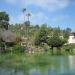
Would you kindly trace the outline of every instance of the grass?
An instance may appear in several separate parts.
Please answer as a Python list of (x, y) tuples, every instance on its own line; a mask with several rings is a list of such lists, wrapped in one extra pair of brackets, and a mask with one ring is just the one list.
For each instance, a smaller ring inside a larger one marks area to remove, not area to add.
[(12, 68), (10, 67), (15, 68), (22, 68), (26, 67), (27, 68), (31, 68), (37, 66), (44, 66), (49, 65), (49, 56), (47, 55), (44, 56), (42, 53), (42, 55), (38, 55), (38, 56), (34, 54), (32, 55), (27, 54), (25, 55), (24, 53), (20, 54), (11, 54), (13, 55), (6, 53), (8, 54), (0, 54), (0, 67), (5, 67)]
[[(4, 67), (9, 68), (23, 69), (27, 69), (27, 70), (31, 68), (38, 67), (43, 67), (46, 66), (44, 67), (51, 66), (51, 63), (55, 64), (57, 63), (54, 63), (56, 61), (52, 60), (51, 57), (56, 56), (54, 57), (58, 56), (60, 56), (55, 53), (57, 52), (53, 52), (56, 54), (52, 55), (51, 54), (50, 49), (48, 52), (44, 52), (39, 54), (39, 53), (30, 54), (22, 53), (11, 53), (13, 54), (9, 53), (4, 53), (0, 54), (0, 67), (2, 67), (6, 68)], [(64, 56), (67, 55), (65, 56), (69, 55), (73, 55), (73, 53), (68, 52), (62, 49), (61, 52), (61, 57), (62, 55)], [(54, 61), (53, 63), (52, 61), (53, 61)]]

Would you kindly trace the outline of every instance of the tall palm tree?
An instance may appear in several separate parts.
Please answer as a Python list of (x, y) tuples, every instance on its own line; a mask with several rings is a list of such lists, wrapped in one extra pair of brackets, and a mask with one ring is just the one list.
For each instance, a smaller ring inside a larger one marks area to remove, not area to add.
[[(25, 24), (25, 18), (26, 14), (25, 16), (26, 12), (26, 8), (23, 8), (22, 10), (24, 18), (24, 26)], [(21, 26), (21, 33), (23, 29), (23, 26)]]
[(25, 21), (25, 16), (26, 8), (23, 8), (22, 11), (24, 15), (24, 23)]
[[(25, 34), (25, 35), (28, 40), (28, 36), (27, 31), (28, 31), (27, 27), (27, 23), (25, 19), (26, 15), (26, 8), (23, 8), (22, 11), (24, 15), (24, 19), (25, 31), (26, 29)], [(27, 49), (27, 45), (28, 41), (26, 39), (26, 47)], [(22, 27), (22, 29), (23, 29), (23, 28)]]
[(26, 24), (27, 30), (27, 36), (29, 32), (30, 23), (30, 19), (29, 21), (31, 14), (29, 13), (26, 14), (27, 18)]
[(27, 15), (26, 13), (26, 15), (28, 19), (28, 22), (31, 15), (29, 12)]

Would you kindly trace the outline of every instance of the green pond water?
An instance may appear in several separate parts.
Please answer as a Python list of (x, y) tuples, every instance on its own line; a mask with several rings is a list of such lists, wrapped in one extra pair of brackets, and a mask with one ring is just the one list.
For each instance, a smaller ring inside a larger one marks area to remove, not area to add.
[(42, 66), (33, 67), (29, 68), (20, 69), (10, 68), (2, 68), (1, 66), (0, 71), (0, 75), (75, 75), (75, 56), (67, 56), (69, 57), (63, 56), (53, 56), (55, 57), (50, 57), (50, 65)]

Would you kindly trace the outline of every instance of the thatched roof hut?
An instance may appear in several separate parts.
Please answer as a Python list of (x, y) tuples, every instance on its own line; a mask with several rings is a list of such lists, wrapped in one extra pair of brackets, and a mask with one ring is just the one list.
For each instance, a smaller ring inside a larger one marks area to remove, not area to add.
[(9, 30), (3, 30), (5, 31), (1, 31), (1, 34), (0, 32), (2, 40), (5, 42), (12, 43), (10, 42), (15, 42), (16, 38), (15, 34), (13, 32)]

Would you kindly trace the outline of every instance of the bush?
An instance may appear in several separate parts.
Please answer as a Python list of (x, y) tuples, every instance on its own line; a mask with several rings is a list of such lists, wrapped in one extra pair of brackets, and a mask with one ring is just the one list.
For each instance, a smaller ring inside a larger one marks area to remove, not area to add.
[(73, 51), (71, 50), (75, 49), (75, 44), (67, 44), (69, 45), (65, 45), (64, 48), (66, 51)]
[(19, 45), (15, 45), (13, 48), (13, 52), (17, 52), (15, 53), (20, 52), (21, 53), (25, 51), (25, 48)]
[(52, 46), (50, 47), (55, 47), (59, 48), (59, 47), (63, 46), (64, 42), (65, 43), (64, 39), (62, 39), (56, 36), (53, 36), (49, 38), (47, 44), (48, 42), (48, 45)]

